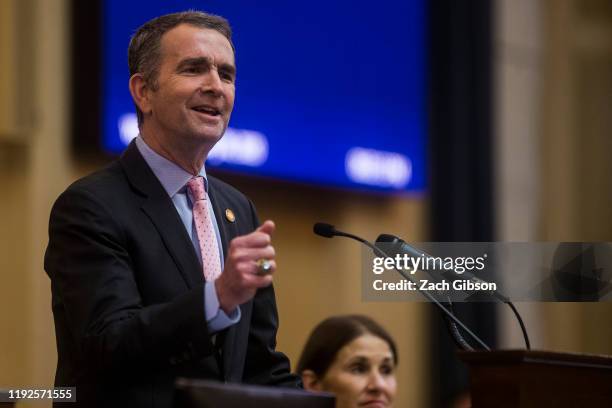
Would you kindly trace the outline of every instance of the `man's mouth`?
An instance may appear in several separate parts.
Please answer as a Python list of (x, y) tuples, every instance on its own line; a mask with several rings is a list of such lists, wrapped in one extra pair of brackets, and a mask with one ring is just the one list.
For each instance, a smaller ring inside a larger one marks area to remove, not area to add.
[(222, 113), (217, 109), (213, 107), (207, 106), (197, 106), (192, 108), (194, 110), (200, 113), (203, 113), (212, 116), (218, 116)]

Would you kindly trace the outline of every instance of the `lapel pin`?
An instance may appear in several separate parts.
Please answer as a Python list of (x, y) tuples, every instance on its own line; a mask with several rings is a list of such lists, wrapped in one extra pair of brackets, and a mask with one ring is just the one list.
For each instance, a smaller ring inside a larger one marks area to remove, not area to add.
[(234, 212), (230, 209), (229, 208), (225, 210), (225, 216), (228, 221), (232, 223), (235, 222), (235, 216)]

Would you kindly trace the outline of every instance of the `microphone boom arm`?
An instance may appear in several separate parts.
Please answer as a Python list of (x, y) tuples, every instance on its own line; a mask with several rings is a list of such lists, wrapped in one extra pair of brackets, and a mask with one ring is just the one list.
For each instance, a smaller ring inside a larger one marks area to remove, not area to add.
[[(313, 230), (316, 234), (324, 237), (331, 238), (334, 236), (341, 236), (353, 239), (363, 244), (372, 249), (375, 254), (387, 258), (391, 257), (389, 255), (368, 241), (362, 238), (352, 234), (337, 230), (331, 224), (316, 223)], [(487, 351), (491, 350), (489, 346), (473, 332), (451, 312), (429, 293), (420, 289), (417, 284), (415, 285), (418, 291), (431, 302), (435, 304), (446, 316), (459, 326)], [(404, 271), (394, 267), (395, 270), (403, 277), (409, 281), (414, 283), (411, 276), (406, 274)]]

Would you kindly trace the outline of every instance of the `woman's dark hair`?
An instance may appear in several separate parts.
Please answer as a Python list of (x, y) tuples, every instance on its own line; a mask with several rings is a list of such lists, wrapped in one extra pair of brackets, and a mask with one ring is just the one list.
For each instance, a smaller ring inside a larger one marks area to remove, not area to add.
[(397, 364), (398, 360), (396, 345), (389, 333), (371, 318), (361, 315), (345, 315), (331, 317), (321, 322), (311, 333), (307, 341), (301, 356), (297, 365), (297, 373), (300, 374), (305, 370), (312, 370), (319, 378), (323, 377), (333, 362), (338, 351), (355, 339), (365, 334), (370, 334), (380, 338), (388, 344), (393, 356), (394, 363)]

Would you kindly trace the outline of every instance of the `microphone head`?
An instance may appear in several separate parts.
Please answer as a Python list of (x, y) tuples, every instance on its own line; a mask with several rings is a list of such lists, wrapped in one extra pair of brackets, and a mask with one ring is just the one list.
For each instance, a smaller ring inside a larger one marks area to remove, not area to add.
[(398, 237), (390, 234), (380, 234), (375, 243), (376, 247), (385, 252), (391, 256), (395, 256), (397, 254), (407, 254), (412, 257), (428, 256), (427, 254), (409, 245), (405, 241)]
[(403, 252), (402, 247), (405, 242), (398, 237), (390, 234), (380, 234), (376, 240), (375, 245), (376, 247), (388, 256), (394, 256)]
[(318, 222), (320, 223), (315, 223), (313, 227), (313, 232), (318, 235), (328, 238), (331, 238), (336, 235), (336, 231), (334, 226), (330, 224), (324, 223), (322, 223)]
[(389, 234), (380, 234), (376, 240), (376, 244), (385, 244), (389, 243), (390, 244), (394, 244), (399, 242), (403, 242), (401, 239), (393, 235)]

